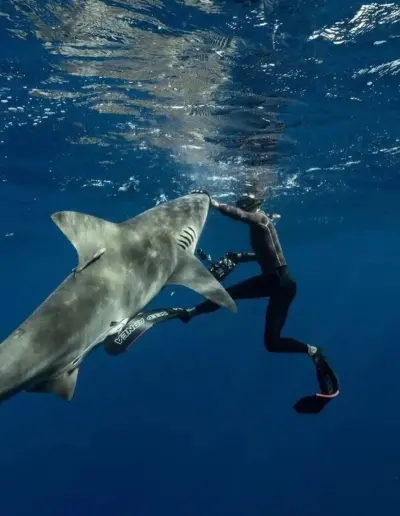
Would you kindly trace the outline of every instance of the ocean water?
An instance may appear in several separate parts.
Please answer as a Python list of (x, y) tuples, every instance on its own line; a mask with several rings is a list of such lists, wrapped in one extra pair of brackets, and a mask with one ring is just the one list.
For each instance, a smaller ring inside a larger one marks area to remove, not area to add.
[[(39, 515), (198, 516), (318, 516), (396, 514), (400, 511), (400, 422), (397, 394), (399, 329), (397, 296), (400, 286), (399, 134), (400, 6), (389, 2), (322, 1), (136, 0), (1, 0), (0, 5), (0, 277), (2, 286), (1, 335), (4, 339), (57, 286), (76, 264), (75, 251), (49, 217), (56, 210), (77, 210), (118, 222), (196, 187), (207, 187), (217, 198), (231, 203), (244, 190), (267, 195), (268, 209), (281, 215), (278, 227), (288, 262), (299, 288), (283, 333), (323, 347), (341, 381), (341, 395), (318, 416), (299, 416), (292, 407), (296, 399), (317, 389), (312, 364), (304, 356), (278, 356), (265, 353), (262, 341), (266, 301), (240, 301), (237, 315), (221, 310), (183, 325), (176, 320), (154, 328), (123, 356), (109, 357), (100, 348), (81, 365), (75, 396), (69, 404), (51, 395), (22, 394), (1, 405), (0, 476), (0, 515)], [(229, 250), (249, 250), (246, 229), (212, 212), (200, 243), (215, 258)], [(193, 306), (201, 298), (187, 289), (168, 290), (153, 301), (153, 306)], [(240, 265), (227, 284), (257, 273), (256, 266)]]

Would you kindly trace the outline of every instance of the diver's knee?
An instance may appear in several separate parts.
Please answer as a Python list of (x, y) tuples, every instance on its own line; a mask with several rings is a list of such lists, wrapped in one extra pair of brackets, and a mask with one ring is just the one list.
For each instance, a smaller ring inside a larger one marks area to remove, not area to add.
[(267, 335), (265, 335), (264, 342), (264, 346), (266, 350), (266, 351), (274, 353), (279, 352), (279, 339), (277, 339)]

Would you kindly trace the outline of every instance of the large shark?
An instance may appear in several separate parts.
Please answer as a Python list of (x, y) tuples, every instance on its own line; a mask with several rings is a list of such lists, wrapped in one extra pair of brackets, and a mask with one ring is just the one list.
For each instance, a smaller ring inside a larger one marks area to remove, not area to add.
[(190, 288), (216, 303), (236, 312), (236, 305), (227, 292), (193, 254), (207, 218), (209, 207), (209, 196), (200, 193), (187, 195), (157, 206), (121, 223), (114, 223), (83, 213), (68, 211), (59, 212), (52, 215), (52, 219), (74, 246), (78, 254), (78, 265), (50, 296), (0, 345), (0, 402), (22, 391), (53, 393), (66, 400), (71, 400), (74, 394), (80, 364), (86, 355), (97, 346), (105, 342), (107, 337), (120, 331), (129, 319), (140, 311), (168, 284), (182, 285)]

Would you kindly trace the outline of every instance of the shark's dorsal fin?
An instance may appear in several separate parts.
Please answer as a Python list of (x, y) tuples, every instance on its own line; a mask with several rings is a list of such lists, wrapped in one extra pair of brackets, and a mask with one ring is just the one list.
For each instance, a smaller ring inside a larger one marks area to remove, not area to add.
[(107, 245), (114, 235), (118, 230), (117, 224), (83, 213), (70, 211), (61, 211), (53, 214), (51, 217), (75, 248), (78, 254), (79, 262), (76, 272), (83, 270), (89, 264), (96, 260), (105, 252)]
[(62, 375), (39, 384), (32, 388), (28, 389), (29, 392), (44, 393), (52, 393), (57, 395), (63, 399), (67, 401), (71, 400), (73, 396), (75, 391), (79, 368), (76, 368), (71, 371), (67, 372)]
[(193, 254), (182, 253), (176, 269), (168, 281), (168, 284), (173, 284), (185, 286), (193, 290), (202, 295), (216, 304), (227, 308), (233, 312), (237, 311), (236, 304), (228, 293), (215, 278)]

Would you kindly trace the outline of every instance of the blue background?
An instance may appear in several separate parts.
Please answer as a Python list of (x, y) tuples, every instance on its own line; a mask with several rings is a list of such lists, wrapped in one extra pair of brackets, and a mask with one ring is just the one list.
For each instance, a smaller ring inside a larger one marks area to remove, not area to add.
[[(281, 115), (286, 125), (279, 175), (281, 186), (296, 177), (294, 188), (282, 187), (270, 202), (270, 208), (283, 216), (278, 226), (287, 259), (299, 289), (283, 333), (323, 347), (341, 381), (341, 394), (320, 416), (301, 417), (291, 409), (297, 398), (316, 389), (313, 366), (306, 357), (266, 355), (262, 341), (266, 301), (241, 301), (237, 315), (222, 310), (182, 326), (177, 320), (155, 328), (125, 355), (110, 359), (100, 348), (82, 364), (74, 399), (69, 405), (52, 396), (20, 394), (0, 407), (0, 514), (17, 516), (29, 513), (52, 516), (89, 514), (203, 516), (222, 515), (331, 516), (397, 514), (400, 509), (400, 423), (397, 393), (399, 351), (398, 346), (399, 234), (398, 113), (399, 91), (396, 63), (388, 72), (354, 75), (354, 71), (392, 62), (399, 52), (397, 15), (381, 24), (373, 14), (356, 38), (347, 31), (348, 41), (337, 46), (322, 38), (306, 41), (314, 30), (344, 20), (345, 28), (362, 3), (340, 1), (273, 5), (268, 15), (285, 25), (286, 36), (273, 84), (265, 80), (257, 66), (246, 68), (252, 53), (236, 56), (233, 81), (239, 89), (260, 95), (283, 90), (299, 102), (284, 107)], [(0, 278), (2, 288), (1, 335), (4, 339), (62, 280), (77, 263), (74, 250), (50, 219), (51, 213), (65, 209), (79, 210), (118, 222), (152, 206), (162, 193), (172, 198), (187, 188), (170, 181), (182, 170), (164, 149), (124, 153), (124, 146), (73, 145), (83, 134), (101, 135), (124, 116), (97, 113), (78, 103), (62, 101), (66, 114), (63, 120), (45, 119), (36, 127), (25, 118), (57, 104), (27, 93), (47, 77), (50, 64), (61, 58), (50, 56), (35, 35), (31, 19), (22, 17), (17, 8), (22, 2), (2, 2), (1, 10), (8, 15), (0, 18), (1, 98), (13, 97), (1, 107)], [(264, 27), (256, 28), (251, 6), (228, 2), (213, 14), (171, 2), (157, 13), (166, 25), (182, 27), (190, 9), (192, 25), (206, 29), (211, 24), (226, 28), (233, 15), (247, 21), (236, 30), (259, 51), (270, 51)], [(200, 244), (215, 257), (229, 250), (248, 250), (246, 229), (214, 213), (209, 218)], [(169, 289), (154, 301), (153, 306), (192, 305), (200, 300), (192, 291), (179, 288), (171, 299)], [(143, 181), (140, 191), (119, 192), (118, 188), (133, 172)], [(238, 267), (228, 284), (258, 272), (254, 264)], [(111, 189), (90, 186), (92, 178), (112, 181)], [(25, 106), (24, 119), (7, 110), (10, 104)], [(109, 152), (117, 165), (112, 170), (99, 164)], [(15, 38), (14, 23), (28, 32), (27, 39)], [(73, 88), (79, 93), (83, 78), (69, 77)], [(298, 70), (287, 83), (284, 71)], [(208, 183), (205, 175), (196, 186)]]

